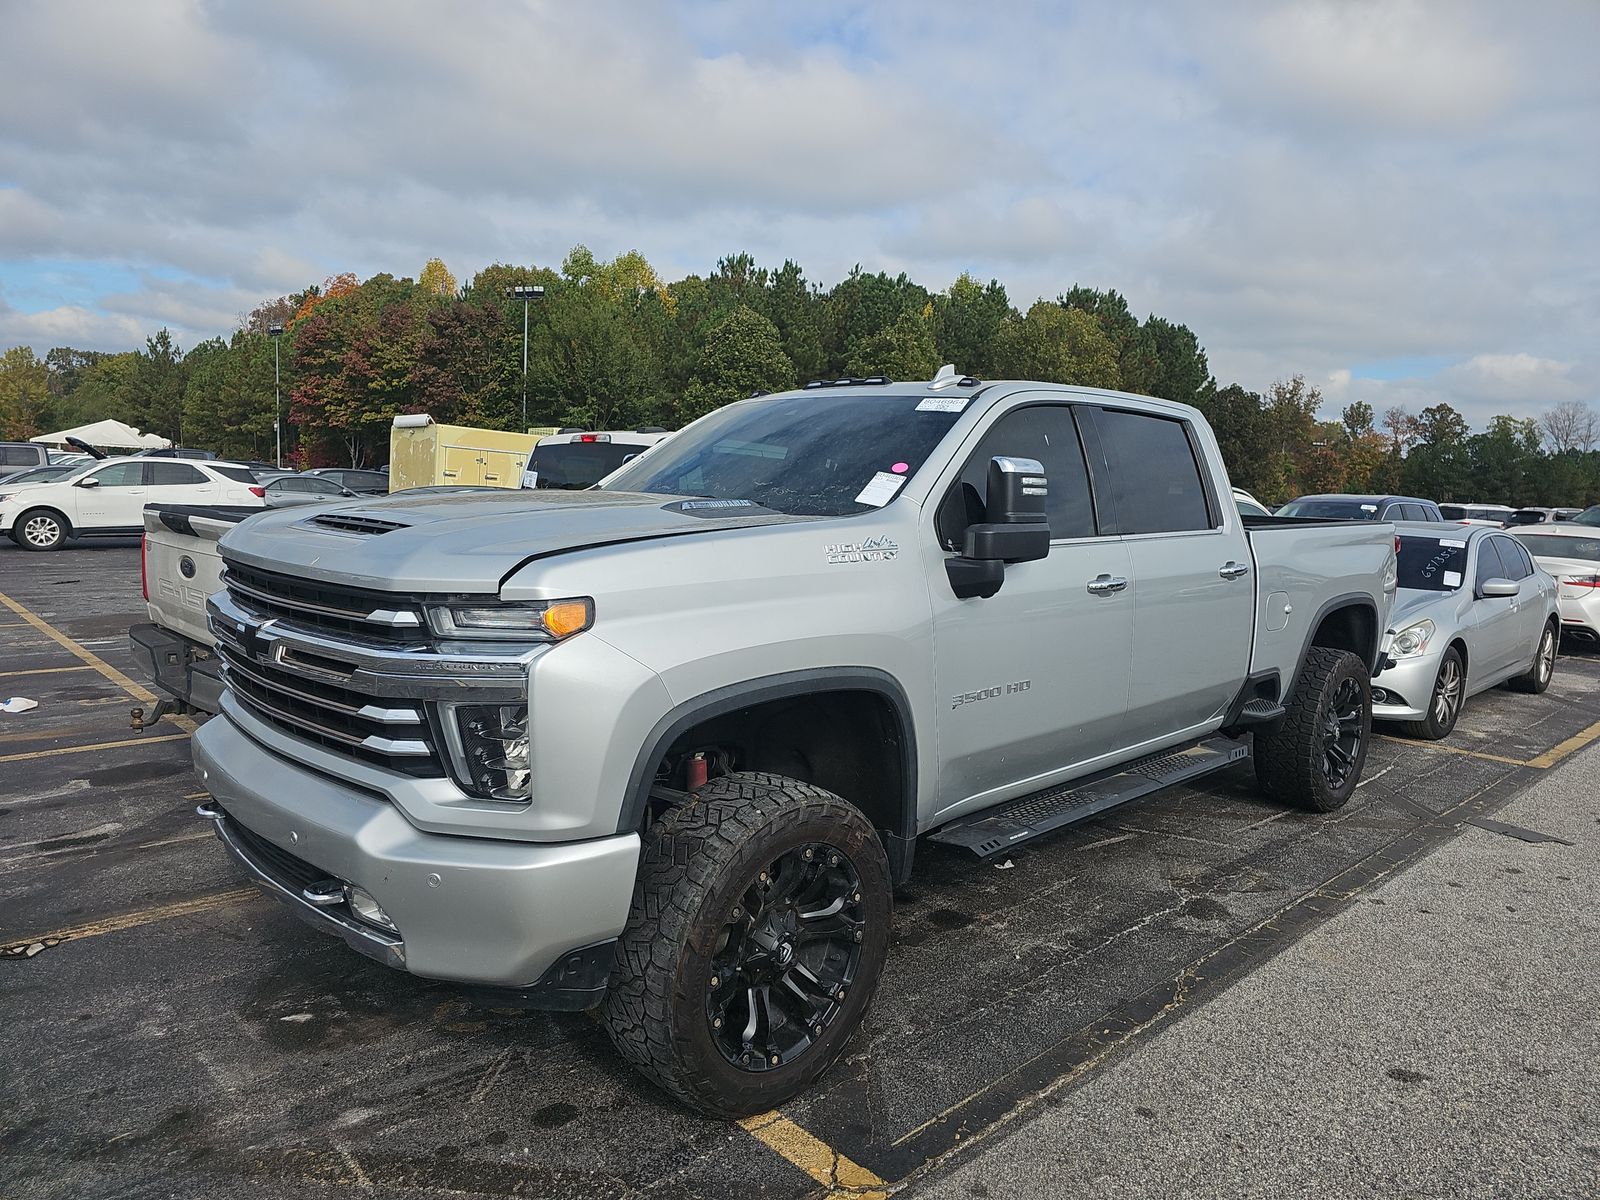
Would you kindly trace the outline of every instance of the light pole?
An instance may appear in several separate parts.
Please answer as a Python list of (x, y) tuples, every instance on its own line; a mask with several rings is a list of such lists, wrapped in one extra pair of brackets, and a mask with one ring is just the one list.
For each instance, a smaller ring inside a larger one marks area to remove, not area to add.
[(529, 302), (534, 299), (543, 299), (546, 289), (540, 285), (518, 285), (505, 287), (505, 294), (509, 297), (522, 299), (524, 306), (523, 344), (522, 361), (522, 427), (525, 432), (528, 426), (527, 393), (529, 311)]
[(269, 334), (274, 340), (274, 378), (276, 466), (281, 469), (282, 463), (281, 430), (281, 411), (279, 369), (279, 349), (283, 328), (280, 324), (269, 327)]

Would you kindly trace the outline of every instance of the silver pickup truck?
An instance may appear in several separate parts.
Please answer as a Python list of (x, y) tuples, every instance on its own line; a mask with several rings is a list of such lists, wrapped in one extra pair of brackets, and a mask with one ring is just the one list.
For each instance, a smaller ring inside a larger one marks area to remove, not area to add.
[(1394, 529), (1386, 523), (1241, 519), (1212, 433), (1197, 410), (1140, 396), (1033, 383), (983, 383), (945, 371), (930, 384), (851, 380), (742, 401), (707, 416), (587, 491), (402, 497), (265, 513), (222, 538), (225, 589), (208, 602), (226, 684), (219, 714), (194, 739), (196, 768), (213, 798), (200, 809), (246, 872), (305, 919), (380, 961), (419, 975), (488, 986), (531, 1006), (599, 1008), (620, 1052), (672, 1095), (711, 1114), (763, 1111), (798, 1092), (836, 1060), (871, 999), (889, 948), (894, 885), (909, 878), (919, 838), (990, 856), (1165, 786), (1251, 759), (1264, 791), (1286, 804), (1324, 813), (1345, 804), (1359, 781), (1370, 735), (1370, 674), (1379, 665), (1396, 581)]

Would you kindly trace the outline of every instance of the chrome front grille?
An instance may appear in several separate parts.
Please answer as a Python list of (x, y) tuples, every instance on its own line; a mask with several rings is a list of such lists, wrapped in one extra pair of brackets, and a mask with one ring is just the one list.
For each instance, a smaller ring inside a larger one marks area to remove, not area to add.
[[(261, 571), (229, 561), (223, 576), (226, 590), (209, 597), (207, 612), (228, 690), (223, 705), (234, 704), (234, 712), (342, 756), (417, 778), (453, 778), (460, 787), (467, 778), (443, 731), (449, 704), (526, 704), (529, 665), (544, 647), (469, 647), (433, 639), (426, 628), (422, 605), (439, 597), (386, 594)], [(395, 622), (407, 613), (415, 617), (416, 625)]]
[(334, 683), (332, 670), (311, 675), (297, 666), (283, 644), (260, 644), (260, 639), (237, 636), (224, 629), (217, 640), (225, 679), (232, 695), (258, 718), (285, 731), (328, 748), (411, 776), (434, 777), (445, 775), (425, 705), (370, 696), (355, 685), (353, 671), (344, 684)]
[(229, 563), (222, 576), (226, 589), (243, 608), (262, 616), (289, 620), (299, 627), (394, 645), (425, 645), (428, 640), (426, 619), (422, 606), (415, 598), (303, 579)]

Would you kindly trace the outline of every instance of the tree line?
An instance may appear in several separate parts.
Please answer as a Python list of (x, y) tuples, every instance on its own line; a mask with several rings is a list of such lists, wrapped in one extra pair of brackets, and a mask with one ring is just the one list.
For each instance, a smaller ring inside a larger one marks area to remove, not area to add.
[[(1207, 413), (1236, 484), (1274, 504), (1311, 491), (1395, 491), (1437, 499), (1583, 505), (1600, 500), (1600, 424), (1586, 404), (1557, 405), (1540, 421), (1499, 416), (1477, 434), (1449, 404), (1376, 415), (1367, 403), (1351, 403), (1336, 420), (1322, 419), (1320, 391), (1292, 374), (1260, 393), (1214, 380), (1201, 342), (1188, 327), (1152, 313), (1140, 321), (1117, 291), (1076, 286), (1020, 310), (1000, 283), (963, 275), (939, 292), (899, 275), (856, 269), (829, 289), (809, 281), (794, 261), (768, 269), (743, 252), (720, 260), (713, 272), (666, 282), (637, 251), (602, 262), (580, 245), (557, 268), (493, 264), (461, 285), (437, 257), (415, 277), (341, 275), (255, 307), (227, 338), (209, 338), (183, 353), (165, 328), (138, 350), (112, 354), (58, 346), (40, 359), (25, 345), (0, 355), (0, 437), (13, 439), (109, 417), (231, 458), (271, 459), (274, 452), (274, 351), (280, 356), (285, 457), (302, 466), (383, 462), (394, 415), (425, 411), (442, 423), (520, 429), (525, 382), (529, 425), (625, 428), (653, 424), (675, 428), (730, 401), (820, 378), (882, 375), (901, 380), (929, 378), (944, 361), (980, 378), (1024, 378), (1124, 390), (1192, 404)], [(528, 313), (528, 373), (522, 378), (523, 302), (507, 293), (518, 284), (545, 289)]]

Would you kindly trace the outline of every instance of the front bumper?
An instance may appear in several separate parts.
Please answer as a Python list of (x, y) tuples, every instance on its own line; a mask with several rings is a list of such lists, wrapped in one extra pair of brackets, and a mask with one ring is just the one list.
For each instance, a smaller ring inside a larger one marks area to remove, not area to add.
[(129, 637), (135, 658), (143, 665), (158, 688), (184, 703), (208, 713), (219, 712), (222, 687), (219, 659), (207, 648), (153, 623), (141, 623), (130, 626)]
[(1426, 718), (1439, 668), (1441, 652), (1430, 652), (1417, 657), (1392, 660), (1374, 681), (1373, 716), (1378, 719), (1393, 720), (1420, 720)]
[[(502, 988), (539, 989), (568, 971), (584, 972), (589, 950), (618, 936), (626, 922), (641, 850), (634, 833), (586, 841), (542, 844), (433, 834), (417, 830), (388, 800), (306, 769), (259, 746), (224, 714), (206, 723), (193, 737), (194, 765), (216, 804), (207, 807), (223, 843), (264, 891), (290, 906), (296, 915), (379, 961), (420, 976)], [(371, 895), (395, 924), (392, 932), (359, 920), (346, 903), (313, 902), (306, 894), (309, 873), (361, 888)]]

